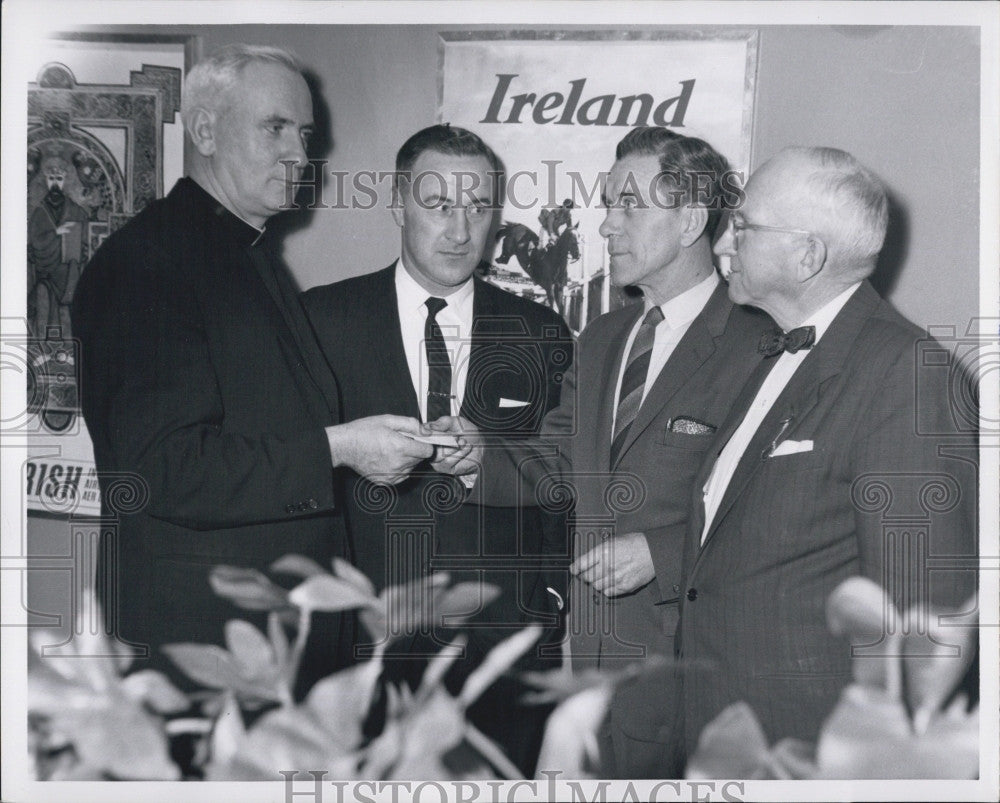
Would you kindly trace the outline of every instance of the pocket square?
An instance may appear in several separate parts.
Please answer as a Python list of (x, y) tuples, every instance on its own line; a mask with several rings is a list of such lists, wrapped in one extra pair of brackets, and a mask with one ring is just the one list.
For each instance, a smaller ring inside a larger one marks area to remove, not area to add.
[(693, 418), (685, 417), (684, 416), (673, 418), (668, 422), (668, 431), (694, 435), (714, 434), (717, 428), (714, 426)]
[(813, 450), (813, 440), (796, 441), (790, 440), (784, 440), (770, 454), (770, 458), (781, 456), (809, 452)]
[(499, 400), (499, 408), (515, 408), (527, 406), (531, 402), (512, 399), (509, 399), (501, 397)]

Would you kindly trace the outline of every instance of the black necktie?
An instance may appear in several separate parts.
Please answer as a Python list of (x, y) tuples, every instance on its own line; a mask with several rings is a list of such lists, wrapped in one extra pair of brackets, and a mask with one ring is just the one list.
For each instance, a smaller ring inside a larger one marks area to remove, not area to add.
[(654, 306), (646, 314), (634, 340), (628, 356), (619, 394), (611, 452), (611, 468), (615, 466), (631, 426), (640, 408), (654, 340), (656, 326), (665, 319), (660, 306)]
[(426, 421), (433, 421), (440, 417), (451, 414), (451, 401), (452, 371), (447, 347), (441, 329), (436, 320), (436, 316), (447, 304), (446, 300), (430, 296), (425, 303), (428, 309), (428, 314), (425, 324), (424, 337), (428, 368), (428, 389), (426, 411)]
[(784, 351), (793, 354), (800, 350), (808, 350), (815, 344), (815, 326), (803, 326), (791, 330), (785, 333), (778, 329), (764, 333), (761, 337), (757, 347), (758, 352), (767, 357), (773, 357)]

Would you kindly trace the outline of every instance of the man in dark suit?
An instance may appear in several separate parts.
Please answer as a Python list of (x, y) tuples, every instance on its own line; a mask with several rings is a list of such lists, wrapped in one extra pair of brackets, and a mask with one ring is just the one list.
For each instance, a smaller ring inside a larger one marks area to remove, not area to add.
[(687, 547), (677, 654), (687, 668), (682, 683), (683, 739), (690, 753), (704, 727), (728, 705), (741, 699), (751, 705), (770, 741), (790, 737), (813, 741), (851, 676), (851, 644), (830, 635), (824, 612), (828, 596), (845, 578), (862, 574), (883, 586), (897, 607), (961, 604), (974, 589), (974, 575), (932, 565), (937, 558), (959, 563), (975, 555), (976, 525), (975, 449), (944, 449), (956, 432), (946, 388), (938, 387), (921, 354), (928, 347), (940, 361), (941, 348), (878, 296), (868, 281), (887, 231), (887, 200), (880, 180), (847, 153), (830, 148), (794, 148), (782, 152), (758, 169), (748, 184), (744, 207), (733, 215), (715, 250), (730, 260), (729, 297), (766, 310), (782, 328), (760, 343), (765, 356), (721, 430), (696, 483), (694, 511)]
[[(196, 66), (186, 78), (182, 115), (191, 147), (187, 173), (166, 198), (152, 203), (103, 245), (83, 273), (73, 304), (73, 328), (81, 343), (83, 413), (93, 440), (105, 514), (118, 520), (106, 530), (100, 584), (106, 614), (118, 637), (146, 653), (133, 667), (163, 669), (188, 686), (159, 648), (168, 642), (222, 642), (225, 620), (243, 617), (263, 626), (263, 618), (214, 595), (207, 579), (212, 566), (228, 564), (262, 570), (286, 553), (301, 553), (329, 566), (332, 556), (348, 554), (333, 469), (344, 464), (361, 473), (398, 481), (433, 449), (402, 434), (419, 430), (416, 420), (388, 416), (339, 425), (337, 386), (311, 332), (290, 277), (280, 263), (264, 224), (287, 204), (286, 162), (301, 171), (313, 122), (311, 96), (292, 56), (275, 48), (232, 45)], [(297, 685), (299, 693), (349, 659), (350, 632), (341, 635), (338, 617), (315, 622)]]
[[(558, 401), (559, 379), (570, 363), (573, 345), (563, 320), (550, 309), (505, 292), (472, 275), (484, 252), (498, 196), (499, 162), (490, 148), (475, 134), (455, 126), (435, 125), (413, 135), (397, 153), (393, 217), (401, 229), (401, 259), (383, 270), (307, 291), (303, 300), (317, 336), (340, 383), (343, 412), (347, 419), (385, 413), (431, 420), (459, 412), (485, 431), (521, 434), (536, 432), (544, 415)], [(455, 663), (446, 681), (454, 693), (490, 648), (530, 620), (558, 623), (555, 598), (545, 590), (553, 584), (543, 563), (556, 561), (567, 549), (548, 546), (545, 535), (552, 518), (535, 507), (520, 511), (482, 508), (474, 495), (464, 505), (465, 487), (423, 465), (388, 498), (380, 497), (369, 481), (355, 474), (348, 481), (347, 511), (356, 564), (381, 589), (436, 571), (448, 572), (453, 581), (483, 581), (500, 586), (501, 596), (473, 617), (465, 656)], [(543, 711), (516, 705), (522, 687), (508, 678), (497, 683), (470, 712), (471, 720), (503, 745), (524, 771), (530, 772), (539, 745)], [(454, 634), (437, 623), (429, 634), (403, 639), (388, 668), (392, 677), (417, 682), (427, 656), (438, 652)], [(519, 668), (544, 666), (530, 655)]]
[[(758, 361), (755, 346), (769, 319), (731, 304), (713, 266), (710, 244), (727, 198), (723, 190), (729, 177), (727, 161), (705, 142), (657, 127), (631, 130), (619, 144), (604, 192), (607, 214), (600, 233), (607, 238), (613, 284), (641, 288), (644, 303), (611, 312), (590, 323), (579, 339), (576, 361), (563, 384), (560, 406), (546, 417), (540, 439), (483, 446), (441, 457), (438, 467), (460, 473), (480, 464), (484, 498), (491, 503), (517, 504), (527, 494), (556, 495), (568, 489), (575, 498), (572, 582), (569, 604), (569, 635), (574, 669), (615, 670), (651, 657), (672, 655), (681, 579), (681, 560), (692, 482), (715, 432)], [(602, 775), (618, 778), (660, 769), (670, 730), (663, 725), (663, 707), (673, 702), (672, 690), (663, 690), (656, 701), (625, 689), (617, 696), (602, 734)], [(466, 422), (452, 422), (454, 431), (471, 432)]]

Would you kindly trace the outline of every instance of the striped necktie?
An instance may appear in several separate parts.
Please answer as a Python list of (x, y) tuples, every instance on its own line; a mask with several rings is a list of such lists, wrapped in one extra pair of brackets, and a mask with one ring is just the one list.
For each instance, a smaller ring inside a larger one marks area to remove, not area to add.
[(619, 395), (611, 452), (610, 467), (614, 468), (628, 435), (631, 426), (637, 414), (641, 404), (653, 346), (656, 326), (665, 319), (660, 306), (653, 306), (646, 314), (639, 328), (629, 353)]

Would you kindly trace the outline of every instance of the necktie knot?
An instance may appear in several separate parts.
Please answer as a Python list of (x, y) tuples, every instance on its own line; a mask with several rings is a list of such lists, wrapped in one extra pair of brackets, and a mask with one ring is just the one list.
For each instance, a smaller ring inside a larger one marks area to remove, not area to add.
[(447, 304), (447, 300), (437, 297), (428, 297), (425, 303), (428, 310), (429, 316), (430, 318), (434, 318)]
[(655, 327), (665, 319), (662, 309), (658, 306), (652, 306), (643, 319), (643, 326)]
[(784, 351), (793, 354), (801, 350), (808, 350), (815, 344), (815, 326), (803, 326), (791, 330), (785, 333), (777, 329), (762, 335), (757, 347), (758, 352), (767, 357), (773, 357)]

